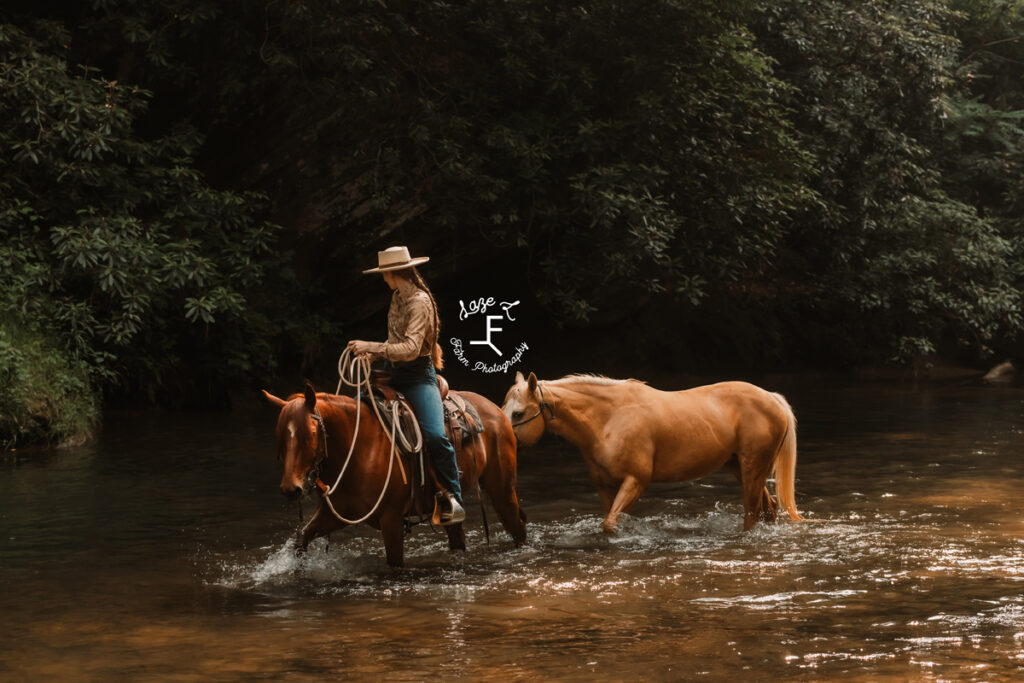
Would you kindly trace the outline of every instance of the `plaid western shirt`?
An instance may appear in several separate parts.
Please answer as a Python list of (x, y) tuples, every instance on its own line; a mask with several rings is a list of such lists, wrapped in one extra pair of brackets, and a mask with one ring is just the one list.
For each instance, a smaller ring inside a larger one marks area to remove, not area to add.
[(392, 362), (406, 362), (431, 354), (435, 340), (433, 304), (428, 294), (414, 286), (401, 286), (393, 292), (388, 313), (388, 341), (376, 343), (371, 352)]

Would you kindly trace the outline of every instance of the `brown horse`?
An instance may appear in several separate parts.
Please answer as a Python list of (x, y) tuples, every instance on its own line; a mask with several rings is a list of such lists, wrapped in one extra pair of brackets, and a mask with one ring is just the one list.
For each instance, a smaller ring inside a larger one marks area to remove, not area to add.
[(539, 381), (532, 372), (527, 380), (520, 373), (506, 395), (503, 410), (509, 416), (520, 444), (528, 447), (538, 441), (547, 428), (578, 446), (608, 514), (601, 526), (606, 533), (613, 534), (621, 514), (630, 510), (651, 482), (684, 481), (699, 478), (726, 465), (742, 483), (745, 513), (744, 530), (750, 530), (759, 519), (775, 520), (777, 504), (766, 488), (767, 477), (775, 472), (777, 498), (793, 520), (802, 520), (795, 506), (796, 422), (792, 409), (782, 396), (744, 382), (726, 382), (683, 391), (663, 392), (636, 380), (620, 380), (591, 375), (572, 375), (553, 381)]
[[(419, 486), (411, 471), (406, 473), (407, 483), (392, 456), (389, 437), (371, 410), (363, 404), (352, 457), (339, 484), (329, 496), (331, 506), (325, 505), (327, 492), (320, 488), (320, 503), (313, 517), (296, 535), (297, 550), (304, 551), (311, 540), (348, 525), (337, 516), (354, 521), (375, 510), (364, 522), (382, 532), (388, 565), (399, 566), (403, 564), (404, 519), (414, 511), (410, 486)], [(313, 489), (314, 481), (335, 482), (349, 451), (356, 425), (356, 400), (350, 397), (315, 392), (307, 385), (305, 393), (293, 395), (287, 401), (263, 391), (270, 402), (281, 407), (276, 430), (278, 452), (284, 466), (280, 489), (288, 498), (295, 498)], [(485, 427), (483, 433), (464, 439), (457, 455), (463, 491), (478, 484), (487, 492), (502, 523), (518, 547), (525, 541), (525, 516), (520, 507), (516, 489), (516, 441), (509, 420), (494, 403), (474, 392), (453, 392), (475, 407)], [(465, 550), (465, 536), (461, 523), (445, 526), (451, 549)], [(432, 501), (433, 495), (427, 492), (425, 499)]]

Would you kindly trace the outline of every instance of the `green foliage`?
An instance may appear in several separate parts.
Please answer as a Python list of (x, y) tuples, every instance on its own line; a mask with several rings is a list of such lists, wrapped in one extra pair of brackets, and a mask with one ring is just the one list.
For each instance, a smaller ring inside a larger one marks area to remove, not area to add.
[(1009, 111), (1024, 109), (1024, 85), (1021, 78), (1021, 61), (1024, 57), (1024, 5), (1016, 0), (951, 0), (949, 4), (958, 12), (958, 20), (953, 28), (962, 45), (956, 66), (956, 75), (966, 90), (997, 110)]
[(634, 299), (663, 291), (689, 306), (704, 299), (710, 286), (722, 287), (767, 267), (794, 211), (805, 208), (813, 195), (803, 183), (809, 157), (798, 148), (778, 97), (788, 86), (772, 76), (771, 66), (742, 22), (750, 6), (652, 0), (626, 5), (598, 1), (560, 8), (538, 0), (468, 3), (294, 2), (267, 5), (261, 17), (222, 17), (216, 21), (219, 33), (241, 37), (240, 55), (252, 47), (245, 42), (258, 36), (260, 68), (251, 72), (244, 95), (234, 93), (235, 68), (227, 66), (211, 77), (227, 96), (285, 119), (284, 128), (295, 131), (288, 152), (312, 184), (330, 177), (330, 218), (310, 226), (335, 246), (330, 258), (371, 251), (384, 235), (464, 244), (467, 239), (496, 247), (522, 247), (537, 292), (556, 317), (583, 320), (596, 311), (614, 316), (632, 308)]
[[(944, 2), (788, 1), (773, 3), (594, 2), (563, 8), (531, 0), (458, 4), (440, 2), (332, 4), (331, 22), (310, 2), (268, 7), (260, 51), (268, 82), (285, 88), (292, 129), (306, 131), (303, 161), (341, 178), (354, 208), (318, 225), (344, 253), (361, 253), (379, 242), (382, 224), (392, 230), (415, 217), (416, 235), (427, 232), (443, 243), (483, 238), (497, 247), (521, 246), (535, 292), (558, 319), (597, 322), (620, 319), (644, 304), (663, 307), (700, 326), (727, 321), (735, 337), (790, 337), (808, 322), (849, 340), (844, 361), (877, 356), (904, 359), (954, 340), (980, 352), (1019, 326), (1011, 240), (944, 182), (939, 154), (956, 77), (959, 44), (951, 31), (955, 16)], [(773, 311), (776, 326), (803, 319), (794, 330), (761, 330), (762, 316), (724, 316), (722, 307)], [(344, 161), (317, 155), (314, 148), (346, 150)], [(983, 254), (991, 267), (978, 267), (974, 254)]]
[[(943, 167), (943, 185), (950, 195), (974, 207), (996, 228), (1013, 250), (1009, 260), (1013, 267), (1014, 299), (1019, 302), (1024, 286), (1024, 172), (1024, 70), (1024, 5), (1004, 0), (958, 0), (950, 4), (960, 12), (954, 28), (963, 45), (954, 72), (958, 86), (945, 101), (947, 116), (941, 137), (935, 146)], [(1006, 354), (1019, 354), (1019, 343), (1015, 346), (1012, 332), (1019, 330), (1020, 323), (1003, 326), (1004, 339), (996, 348)]]
[(946, 102), (948, 117), (939, 149), (943, 161), (945, 186), (950, 194), (976, 206), (999, 225), (1003, 233), (1020, 245), (1024, 237), (1024, 226), (1020, 218), (1024, 213), (1024, 82), (1021, 67), (1024, 62), (1024, 8), (1018, 3), (1001, 0), (963, 0), (953, 4), (962, 12), (956, 29), (963, 43), (962, 54), (957, 64), (958, 88)]
[[(518, 56), (531, 78), (519, 78), (524, 85), (484, 111), (512, 111), (546, 127), (533, 137), (559, 142), (546, 148), (541, 173), (525, 169), (505, 182), (512, 200), (531, 219), (491, 229), (522, 244), (546, 245), (538, 257), (544, 276), (538, 288), (558, 316), (572, 319), (627, 314), (638, 302), (663, 293), (672, 301), (691, 306), (701, 301), (711, 288), (722, 288), (757, 273), (770, 263), (792, 211), (807, 205), (812, 195), (803, 184), (808, 159), (798, 149), (775, 93), (787, 87), (772, 76), (768, 60), (754, 47), (752, 35), (736, 23), (740, 13), (690, 3), (652, 2), (639, 7), (596, 3), (588, 7), (585, 19), (566, 13), (553, 33), (558, 37), (539, 46), (511, 41), (504, 47)], [(489, 155), (495, 170), (517, 168), (514, 150), (494, 145)], [(523, 181), (538, 174), (542, 182), (528, 185)], [(485, 91), (486, 79), (482, 77), (477, 89)]]
[[(560, 323), (593, 324), (640, 318), (643, 307), (656, 308), (662, 328), (645, 331), (650, 340), (670, 338), (750, 360), (815, 352), (829, 363), (901, 358), (953, 348), (986, 354), (1019, 331), (1024, 247), (1023, 9), (1012, 0), (792, 0), (585, 2), (565, 6), (539, 0), (440, 1), (312, 0), (227, 5), (211, 0), (98, 0), (83, 8), (38, 7), (51, 21), (0, 24), (0, 309), (40, 322), (72, 363), (85, 363), (91, 380), (159, 393), (187, 393), (189, 378), (239, 378), (267, 372), (277, 358), (319, 355), (319, 339), (338, 340), (329, 319), (358, 320), (368, 315), (355, 279), (367, 256), (383, 245), (403, 242), (461, 264), (516, 258), (527, 285)], [(233, 187), (261, 187), (272, 198), (210, 188), (199, 168)], [(266, 208), (289, 226), (285, 231), (258, 219)], [(302, 297), (286, 263), (302, 271)]]
[(945, 192), (936, 153), (949, 110), (943, 107), (952, 91), (958, 44), (946, 29), (953, 17), (943, 2), (790, 1), (767, 4), (758, 30), (766, 50), (778, 60), (777, 74), (796, 88), (791, 103), (803, 148), (813, 154), (818, 172), (813, 184), (822, 204), (796, 221), (779, 265), (802, 284), (792, 304), (814, 318), (832, 322), (851, 343), (846, 347), (854, 360), (866, 349), (889, 347), (891, 355), (902, 360), (934, 350), (950, 336), (983, 353), (999, 334), (1018, 329), (1021, 323), (1011, 246), (993, 223)]
[(90, 384), (115, 382), (156, 395), (188, 364), (204, 361), (208, 352), (220, 353), (213, 382), (239, 376), (236, 365), (269, 367), (271, 355), (254, 359), (250, 345), (231, 349), (216, 344), (221, 334), (257, 333), (253, 301), (269, 269), (280, 267), (280, 259), (271, 248), (278, 228), (253, 216), (263, 199), (256, 195), (210, 189), (194, 166), (194, 156), (203, 139), (188, 127), (149, 141), (134, 133), (135, 120), (145, 112), (149, 92), (107, 80), (89, 67), (71, 68), (66, 59), (69, 36), (56, 24), (40, 23), (31, 31), (0, 23), (0, 310), (24, 320), (43, 321), (38, 332), (53, 333), (54, 347), (78, 370), (88, 367)]
[(26, 442), (79, 443), (91, 436), (99, 418), (98, 394), (90, 379), (90, 369), (84, 362), (75, 360), (37, 331), (26, 321), (5, 317), (0, 319), (0, 447), (9, 448)]

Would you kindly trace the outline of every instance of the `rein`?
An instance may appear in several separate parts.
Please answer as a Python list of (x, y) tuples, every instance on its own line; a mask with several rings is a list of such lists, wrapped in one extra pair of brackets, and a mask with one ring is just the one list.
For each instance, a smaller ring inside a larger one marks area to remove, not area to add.
[(555, 415), (552, 406), (544, 399), (543, 389), (541, 384), (537, 382), (537, 386), (540, 396), (540, 401), (537, 413), (530, 417), (511, 424), (513, 428), (527, 423), (541, 416), (546, 408), (550, 415), (550, 420), (555, 420)]
[[(366, 521), (378, 510), (390, 483), (395, 461), (397, 460), (404, 484), (408, 484), (408, 479), (397, 448), (396, 436), (401, 439), (404, 446), (409, 447), (409, 442), (404, 433), (397, 429), (399, 404), (396, 400), (391, 406), (392, 423), (390, 432), (385, 431), (391, 444), (389, 458), (388, 472), (380, 494), (376, 502), (367, 514), (356, 520), (348, 520), (336, 511), (330, 497), (337, 489), (350, 462), (356, 445), (361, 411), (361, 397), (364, 385), (371, 396), (371, 404), (382, 427), (386, 427), (375, 401), (372, 400), (372, 390), (370, 382), (370, 361), (364, 358), (353, 357), (347, 348), (338, 359), (339, 381), (336, 394), (340, 393), (342, 385), (356, 387), (356, 420), (351, 443), (343, 464), (333, 485), (329, 487), (317, 476), (316, 483), (331, 512), (339, 520), (346, 524), (353, 525)], [(316, 472), (328, 456), (326, 426), (317, 406), (313, 418), (319, 425), (323, 455), (317, 458)], [(419, 428), (418, 422), (414, 422), (416, 449), (422, 452), (422, 434)]]

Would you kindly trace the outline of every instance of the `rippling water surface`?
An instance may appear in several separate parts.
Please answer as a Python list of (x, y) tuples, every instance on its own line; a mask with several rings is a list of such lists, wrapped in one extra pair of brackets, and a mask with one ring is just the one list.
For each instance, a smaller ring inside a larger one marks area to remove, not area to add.
[(584, 679), (847, 679), (1002, 680), (1024, 676), (1024, 433), (1024, 390), (1012, 388), (816, 383), (787, 379), (762, 384), (787, 394), (801, 422), (796, 500), (812, 523), (767, 525), (743, 534), (739, 486), (726, 474), (652, 488), (611, 540), (600, 533), (601, 508), (577, 452), (555, 436), (520, 454), (520, 493), (529, 518), (529, 545), (516, 550), (502, 530), (486, 546), (474, 500), (468, 507), (468, 553), (450, 555), (442, 533), (419, 527), (407, 541), (405, 570), (387, 568), (378, 534), (369, 529), (338, 533), (297, 560), (288, 539), (298, 523), (298, 507), (281, 499), (272, 441), (274, 414), (270, 409), (229, 416), (116, 415), (107, 422), (100, 444), (82, 449), (4, 455), (0, 464), (0, 679), (116, 679), (229, 680), (350, 678), (515, 680)]

